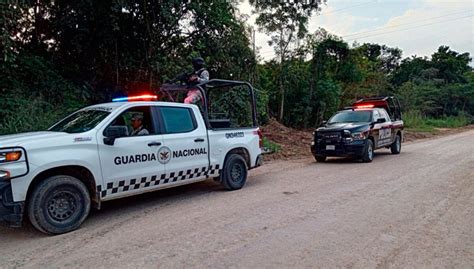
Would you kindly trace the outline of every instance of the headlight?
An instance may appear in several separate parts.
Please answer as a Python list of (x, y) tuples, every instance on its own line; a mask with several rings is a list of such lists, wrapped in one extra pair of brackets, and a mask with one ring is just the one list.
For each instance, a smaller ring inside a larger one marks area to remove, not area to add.
[(9, 148), (4, 148), (0, 149), (0, 180), (5, 181), (3, 180), (8, 180), (26, 175), (29, 171), (29, 167), (27, 161), (27, 155), (25, 149), (18, 147), (13, 147)]
[(0, 155), (0, 163), (11, 162), (17, 161), (20, 160), (21, 156), (22, 156), (22, 152), (20, 151), (10, 151), (8, 152), (1, 152)]
[(10, 172), (6, 171), (0, 171), (0, 179), (5, 179), (5, 180), (10, 178)]
[(357, 140), (363, 140), (367, 137), (365, 137), (365, 133), (363, 132), (355, 132), (357, 133), (352, 133), (351, 135), (352, 139)]

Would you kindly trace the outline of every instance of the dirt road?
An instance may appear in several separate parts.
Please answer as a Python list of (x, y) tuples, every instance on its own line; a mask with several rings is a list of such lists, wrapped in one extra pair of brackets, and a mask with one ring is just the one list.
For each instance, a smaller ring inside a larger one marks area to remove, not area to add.
[(328, 163), (318, 164), (309, 159), (271, 163), (252, 172), (247, 184), (241, 191), (227, 192), (211, 181), (108, 203), (98, 212), (93, 212), (80, 230), (64, 235), (51, 237), (42, 235), (31, 228), (15, 229), (0, 227), (0, 267), (39, 268), (76, 267), (179, 268), (183, 267), (200, 268), (206, 267), (221, 268), (329, 267), (358, 268), (474, 268), (474, 129), (463, 133), (404, 145), (400, 156), (391, 155), (387, 149), (379, 151), (373, 163), (365, 164), (343, 159), (330, 159)]

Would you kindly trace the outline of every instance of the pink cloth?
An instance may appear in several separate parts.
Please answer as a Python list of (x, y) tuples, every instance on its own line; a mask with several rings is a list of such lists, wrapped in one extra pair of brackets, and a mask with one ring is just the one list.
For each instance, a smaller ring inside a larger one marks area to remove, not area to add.
[(200, 101), (202, 96), (201, 95), (200, 91), (196, 89), (192, 89), (188, 91), (187, 96), (184, 101), (184, 103), (188, 104), (192, 104), (196, 103)]

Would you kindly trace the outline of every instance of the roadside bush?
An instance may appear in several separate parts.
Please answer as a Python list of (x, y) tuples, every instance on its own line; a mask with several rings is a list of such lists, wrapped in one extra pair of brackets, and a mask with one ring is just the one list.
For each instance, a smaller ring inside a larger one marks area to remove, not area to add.
[(3, 119), (0, 122), (0, 134), (9, 134), (28, 131), (38, 131), (46, 129), (55, 122), (59, 120), (64, 112), (60, 108), (56, 108), (51, 104), (40, 98), (27, 98), (7, 97), (2, 101), (7, 103), (8, 105), (0, 110)]
[(268, 152), (275, 153), (279, 152), (281, 150), (281, 146), (278, 144), (272, 141), (265, 137), (263, 137), (263, 144), (264, 150)]
[(403, 117), (406, 128), (413, 131), (430, 132), (434, 132), (436, 128), (457, 128), (465, 126), (471, 124), (473, 119), (469, 114), (461, 113), (456, 116), (445, 116), (437, 118), (428, 117), (424, 115), (421, 112), (414, 110), (404, 113)]
[(439, 128), (456, 128), (460, 127), (465, 126), (471, 123), (472, 119), (473, 118), (465, 114), (461, 114), (457, 116), (453, 116), (438, 118), (428, 118), (426, 119), (426, 123), (427, 125)]
[(7, 134), (28, 131), (44, 130), (49, 126), (71, 112), (83, 106), (87, 105), (88, 89), (84, 86), (77, 85), (64, 78), (56, 68), (48, 61), (41, 57), (20, 54), (16, 57), (13, 63), (0, 65), (0, 96), (2, 104), (0, 108), (0, 134)]

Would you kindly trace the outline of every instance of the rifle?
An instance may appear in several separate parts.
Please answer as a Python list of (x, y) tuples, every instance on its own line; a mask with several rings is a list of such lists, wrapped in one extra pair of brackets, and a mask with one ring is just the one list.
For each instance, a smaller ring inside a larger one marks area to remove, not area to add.
[(189, 71), (191, 72), (184, 72), (180, 74), (172, 80), (165, 81), (167, 82), (165, 83), (173, 84), (177, 82), (186, 83), (186, 85), (189, 81), (189, 79), (194, 73), (194, 71)]

